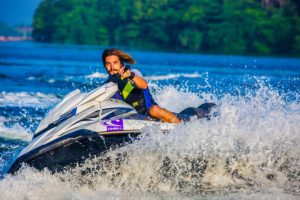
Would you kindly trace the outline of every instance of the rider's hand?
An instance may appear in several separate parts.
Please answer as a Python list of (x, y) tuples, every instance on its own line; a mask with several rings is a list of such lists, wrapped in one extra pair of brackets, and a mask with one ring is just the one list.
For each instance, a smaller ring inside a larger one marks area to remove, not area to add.
[(125, 72), (124, 69), (124, 67), (122, 67), (121, 69), (120, 67), (119, 74), (120, 74), (122, 78), (127, 78), (131, 76), (131, 72), (128, 68)]

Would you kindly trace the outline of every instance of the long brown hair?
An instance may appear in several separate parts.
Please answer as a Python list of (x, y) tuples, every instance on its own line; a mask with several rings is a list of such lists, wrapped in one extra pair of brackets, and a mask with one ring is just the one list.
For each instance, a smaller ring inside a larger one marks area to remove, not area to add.
[(105, 65), (105, 58), (112, 55), (118, 56), (122, 64), (127, 63), (131, 64), (135, 64), (136, 62), (132, 56), (130, 54), (126, 53), (123, 51), (119, 49), (116, 49), (113, 48), (109, 49), (105, 49), (102, 54), (102, 60), (104, 67)]

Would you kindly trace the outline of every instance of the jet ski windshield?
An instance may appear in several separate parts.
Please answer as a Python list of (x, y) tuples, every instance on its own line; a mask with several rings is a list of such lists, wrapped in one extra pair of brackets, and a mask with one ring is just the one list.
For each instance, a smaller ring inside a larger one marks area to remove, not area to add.
[(69, 119), (87, 110), (92, 107), (98, 108), (98, 113), (101, 111), (100, 103), (109, 99), (118, 91), (117, 85), (111, 82), (109, 82), (95, 89), (88, 93), (81, 93), (78, 89), (70, 93), (58, 104), (52, 109), (40, 123), (35, 133), (34, 137), (42, 131), (48, 130), (57, 126)]

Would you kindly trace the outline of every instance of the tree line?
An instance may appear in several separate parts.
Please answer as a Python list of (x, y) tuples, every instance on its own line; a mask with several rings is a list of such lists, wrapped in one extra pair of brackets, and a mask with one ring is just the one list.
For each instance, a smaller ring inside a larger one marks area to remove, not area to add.
[(151, 50), (166, 50), (205, 53), (270, 55), (300, 55), (300, 22), (299, 13), (300, 3), (296, 0), (242, 0), (238, 1), (226, 0), (122, 0), (115, 1), (98, 0), (43, 0), (35, 12), (33, 23), (33, 39), (40, 42), (84, 44), (94, 44), (106, 46), (122, 46), (133, 47)]

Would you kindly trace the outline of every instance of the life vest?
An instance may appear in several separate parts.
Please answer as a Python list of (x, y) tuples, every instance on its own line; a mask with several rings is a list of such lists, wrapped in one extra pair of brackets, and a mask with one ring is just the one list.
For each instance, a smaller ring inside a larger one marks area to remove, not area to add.
[(148, 88), (144, 90), (142, 89), (136, 88), (129, 78), (122, 79), (119, 75), (116, 79), (116, 77), (110, 77), (111, 81), (117, 84), (118, 86), (119, 92), (124, 101), (135, 108), (139, 114), (146, 114), (148, 109), (152, 106), (151, 102), (153, 101), (149, 91)]

